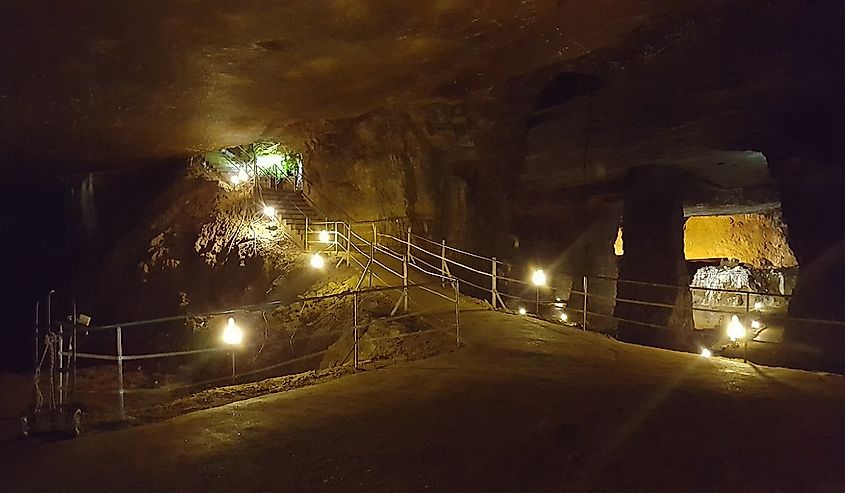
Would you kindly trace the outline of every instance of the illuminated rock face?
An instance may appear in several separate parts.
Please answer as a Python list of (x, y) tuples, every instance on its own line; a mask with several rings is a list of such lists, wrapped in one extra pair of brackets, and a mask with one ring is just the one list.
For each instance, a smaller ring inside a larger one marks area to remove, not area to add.
[(748, 214), (690, 217), (684, 225), (684, 252), (687, 260), (719, 259), (734, 259), (757, 268), (771, 267), (776, 268), (787, 268), (797, 266), (797, 261), (788, 243), (786, 227), (778, 211), (767, 214)]
[(524, 154), (522, 122), (508, 106), (488, 103), (443, 104), (428, 103), (381, 111), (356, 119), (337, 121), (313, 133), (309, 140), (312, 144), (306, 155), (305, 178), (317, 188), (308, 195), (330, 214), (356, 221), (395, 219), (409, 222), (417, 232), (425, 233), (436, 240), (445, 239), (450, 243), (488, 254), (496, 254), (506, 242), (511, 229), (511, 196)]

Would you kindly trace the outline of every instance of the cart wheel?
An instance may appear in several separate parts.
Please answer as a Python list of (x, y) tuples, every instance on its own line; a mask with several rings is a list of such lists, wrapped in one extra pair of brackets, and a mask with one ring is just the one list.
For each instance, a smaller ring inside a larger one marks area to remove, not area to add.
[(71, 438), (77, 438), (82, 432), (82, 423), (83, 413), (81, 409), (77, 407), (69, 408), (69, 412), (66, 417), (66, 426), (65, 430), (67, 435)]
[(20, 418), (21, 432), (21, 436), (26, 437), (30, 436), (33, 431), (33, 425), (32, 421), (30, 417), (25, 415)]

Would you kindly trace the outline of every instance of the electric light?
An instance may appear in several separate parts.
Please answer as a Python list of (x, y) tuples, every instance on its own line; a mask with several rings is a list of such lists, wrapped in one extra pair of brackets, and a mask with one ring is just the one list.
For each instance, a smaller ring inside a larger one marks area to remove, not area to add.
[(322, 269), (325, 265), (325, 261), (322, 256), (318, 253), (314, 253), (311, 258), (310, 261), (310, 265), (314, 268), (318, 269)]
[(235, 324), (234, 318), (229, 318), (227, 325), (224, 330), (222, 335), (222, 339), (224, 343), (231, 345), (238, 345), (242, 343), (243, 337), (243, 333), (242, 329)]
[(756, 310), (758, 311), (762, 309), (763, 305), (763, 303), (759, 301), (758, 301), (754, 303), (754, 310)]
[(731, 341), (734, 342), (745, 337), (747, 333), (746, 329), (740, 321), (738, 315), (733, 315), (729, 324), (727, 328), (727, 334)]
[(230, 182), (234, 185), (236, 186), (240, 184), (241, 180), (239, 176), (237, 175), (232, 175), (230, 178)]
[(533, 272), (532, 277), (532, 282), (535, 286), (540, 287), (545, 285), (547, 280), (544, 272), (541, 268)]
[(757, 320), (752, 320), (751, 325), (752, 328), (755, 329), (759, 329), (762, 327), (761, 323)]
[(281, 166), (282, 156), (277, 154), (272, 154), (270, 155), (262, 155), (256, 156), (256, 166), (260, 169), (264, 169), (269, 168), (275, 166)]
[(318, 238), (319, 242), (324, 243), (329, 243), (330, 241), (330, 236), (329, 232), (325, 230), (321, 230), (318, 234)]
[(267, 205), (265, 205), (263, 209), (263, 213), (268, 217), (275, 217), (276, 212), (274, 207)]
[(562, 301), (560, 297), (556, 297), (555, 300), (554, 306), (557, 308), (562, 308), (564, 307), (564, 303)]
[(244, 170), (240, 170), (237, 176), (241, 182), (245, 182), (249, 180), (249, 175)]
[(712, 356), (712, 352), (707, 348), (702, 348), (700, 355), (701, 357), (705, 358), (709, 358)]
[(527, 313), (527, 311), (525, 307), (519, 307), (518, 309), (518, 313), (521, 315), (526, 315)]
[(568, 320), (568, 315), (564, 312), (565, 313), (561, 313), (560, 318), (563, 322), (569, 321)]

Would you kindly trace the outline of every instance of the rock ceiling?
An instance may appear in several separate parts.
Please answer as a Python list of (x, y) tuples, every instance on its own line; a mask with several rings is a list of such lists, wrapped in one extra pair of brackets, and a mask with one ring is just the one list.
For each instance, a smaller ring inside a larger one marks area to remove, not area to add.
[(622, 46), (633, 34), (656, 23), (681, 23), (698, 8), (721, 9), (731, 2), (612, 0), (571, 1), (561, 0), (448, 0), (401, 2), (391, 0), (229, 1), (168, 1), (118, 2), (93, 0), (78, 2), (7, 2), (0, 8), (2, 52), (0, 60), (0, 153), (6, 161), (71, 161), (103, 164), (187, 155), (196, 150), (216, 148), (282, 134), (287, 127), (298, 122), (353, 116), (387, 105), (432, 98), (455, 99), (487, 94), (514, 76), (545, 66), (561, 65), (608, 48)]

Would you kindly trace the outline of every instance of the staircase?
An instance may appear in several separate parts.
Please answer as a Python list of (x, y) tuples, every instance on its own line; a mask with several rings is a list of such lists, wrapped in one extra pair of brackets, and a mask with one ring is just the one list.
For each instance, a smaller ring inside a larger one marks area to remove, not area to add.
[(300, 246), (305, 246), (306, 223), (325, 221), (328, 219), (311, 204), (301, 191), (281, 188), (274, 189), (265, 187), (261, 192), (265, 205), (275, 208), (277, 218), (290, 233), (294, 240), (298, 242)]

